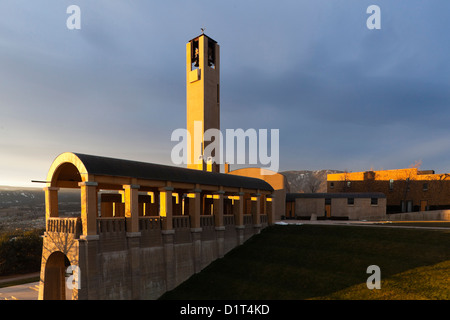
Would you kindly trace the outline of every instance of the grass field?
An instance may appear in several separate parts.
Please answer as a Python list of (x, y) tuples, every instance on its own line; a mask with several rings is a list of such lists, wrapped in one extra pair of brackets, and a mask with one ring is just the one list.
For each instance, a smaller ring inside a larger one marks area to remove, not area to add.
[[(188, 300), (221, 299), (229, 300), (262, 299), (280, 300), (305, 299), (450, 299), (450, 230), (440, 230), (320, 225), (299, 225), (279, 226), (275, 225), (265, 229), (258, 235), (251, 238), (243, 245), (234, 249), (223, 258), (215, 261), (201, 272), (193, 276), (175, 289), (163, 295), (161, 299), (184, 299)], [(378, 265), (381, 270), (381, 289), (368, 290), (366, 282), (370, 274), (366, 273), (368, 265)]]

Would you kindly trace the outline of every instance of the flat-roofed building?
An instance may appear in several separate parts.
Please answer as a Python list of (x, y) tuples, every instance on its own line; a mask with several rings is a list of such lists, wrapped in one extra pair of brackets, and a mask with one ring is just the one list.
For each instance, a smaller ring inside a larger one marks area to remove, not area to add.
[(286, 196), (286, 213), (287, 217), (302, 219), (335, 219), (352, 220), (375, 219), (384, 219), (386, 216), (386, 196), (382, 193), (288, 193)]
[(385, 193), (387, 202), (387, 213), (397, 213), (406, 212), (450, 209), (450, 174), (437, 174), (432, 170), (421, 171), (416, 168), (407, 168), (405, 169), (341, 173), (335, 174), (329, 174), (327, 177), (327, 191), (331, 193), (379, 192)]

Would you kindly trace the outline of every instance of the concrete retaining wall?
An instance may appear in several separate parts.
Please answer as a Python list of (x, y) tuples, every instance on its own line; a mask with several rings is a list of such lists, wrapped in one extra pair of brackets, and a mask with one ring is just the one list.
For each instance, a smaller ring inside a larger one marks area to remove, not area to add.
[(387, 215), (387, 220), (391, 220), (395, 221), (402, 220), (427, 220), (446, 221), (450, 221), (450, 210), (435, 210), (433, 211), (410, 212), (406, 213), (390, 214)]
[(160, 224), (154, 221), (142, 219), (140, 226), (140, 232), (132, 233), (126, 232), (124, 219), (98, 219), (98, 235), (90, 238), (78, 238), (73, 232), (69, 238), (66, 232), (47, 232), (44, 238), (44, 251), (41, 272), (41, 286), (45, 282), (47, 258), (54, 252), (61, 252), (65, 254), (71, 264), (80, 266), (80, 279), (81, 289), (72, 291), (72, 298), (82, 300), (118, 299), (122, 300), (135, 299), (156, 299), (167, 291), (173, 289), (194, 274), (199, 272), (213, 261), (224, 256), (228, 251), (241, 244), (258, 232), (268, 224), (255, 225), (247, 223), (243, 226), (235, 226), (233, 216), (227, 218), (228, 224), (222, 227), (211, 226), (210, 223), (201, 228), (193, 229), (188, 225), (183, 225), (172, 230), (162, 230)]

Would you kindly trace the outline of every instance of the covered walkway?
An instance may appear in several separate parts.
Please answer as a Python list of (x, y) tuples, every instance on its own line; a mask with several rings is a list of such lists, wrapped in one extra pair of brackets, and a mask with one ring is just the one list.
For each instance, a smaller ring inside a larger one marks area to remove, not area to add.
[[(274, 203), (273, 188), (265, 181), (254, 178), (139, 162), (74, 153), (63, 153), (55, 159), (49, 171), (45, 188), (46, 214), (46, 236), (44, 240), (43, 260), (41, 270), (41, 289), (48, 278), (61, 287), (63, 270), (68, 265), (79, 265), (84, 275), (91, 273), (96, 283), (113, 280), (104, 278), (98, 279), (100, 271), (87, 266), (89, 258), (97, 263), (113, 252), (124, 250), (129, 261), (122, 267), (130, 271), (134, 288), (138, 287), (142, 272), (141, 258), (146, 254), (145, 248), (162, 248), (166, 257), (160, 256), (167, 270), (158, 270), (160, 275), (165, 273), (165, 286), (170, 288), (193, 272), (198, 272), (210, 262), (240, 244), (266, 226), (274, 223)], [(58, 191), (62, 188), (80, 189), (81, 202), (80, 217), (62, 217), (58, 209)], [(184, 270), (174, 270), (183, 259), (191, 259), (185, 251), (193, 252), (192, 261), (181, 262), (189, 266)], [(140, 293), (137, 288), (129, 298), (139, 297)], [(40, 298), (45, 299), (45, 290), (41, 290)], [(62, 298), (65, 293), (61, 290), (60, 296), (50, 298)], [(55, 252), (64, 253), (56, 259)], [(72, 297), (82, 298), (75, 292)], [(91, 292), (98, 290), (92, 286)], [(96, 293), (97, 298), (103, 297)], [(85, 276), (81, 281), (87, 281)]]

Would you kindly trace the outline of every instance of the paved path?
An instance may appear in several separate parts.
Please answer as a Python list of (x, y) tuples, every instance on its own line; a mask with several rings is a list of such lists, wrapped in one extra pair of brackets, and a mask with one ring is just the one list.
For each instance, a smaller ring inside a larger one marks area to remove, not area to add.
[(39, 282), (30, 283), (19, 285), (8, 287), (0, 288), (0, 300), (38, 300)]

